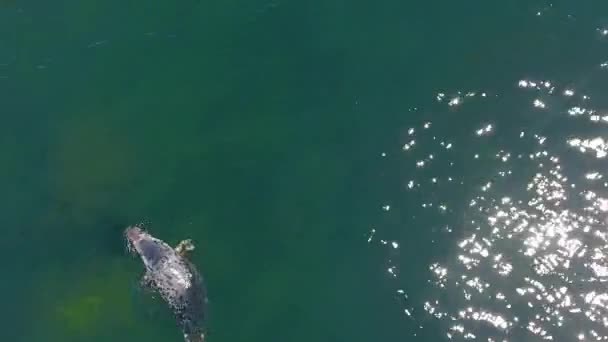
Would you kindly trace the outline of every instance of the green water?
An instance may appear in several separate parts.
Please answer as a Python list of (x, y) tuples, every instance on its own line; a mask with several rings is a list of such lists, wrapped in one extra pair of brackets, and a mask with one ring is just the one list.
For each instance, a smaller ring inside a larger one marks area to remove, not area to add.
[[(484, 122), (502, 122), (510, 133), (524, 127), (561, 134), (559, 128), (570, 126), (550, 115), (529, 116), (530, 101), (517, 96), (516, 81), (528, 77), (567, 82), (595, 94), (597, 108), (602, 110), (603, 79), (590, 79), (608, 51), (596, 29), (606, 23), (608, 8), (604, 2), (550, 5), (542, 1), (489, 2), (317, 1), (118, 1), (62, 0), (50, 2), (0, 1), (0, 164), (3, 274), (0, 289), (4, 295), (0, 332), (1, 341), (181, 341), (174, 320), (164, 306), (137, 288), (142, 266), (126, 254), (121, 234), (126, 225), (145, 221), (153, 234), (173, 244), (190, 237), (198, 247), (191, 257), (206, 277), (210, 300), (208, 341), (436, 341), (446, 338), (440, 323), (419, 310), (415, 316), (425, 325), (409, 318), (393, 290), (406, 285), (410, 302), (420, 306), (429, 294), (428, 263), (449, 257), (458, 237), (441, 238), (433, 227), (440, 225), (436, 215), (420, 215), (415, 223), (405, 219), (420, 210), (419, 202), (445, 195), (456, 203), (465, 203), (491, 164), (458, 165), (471, 186), (452, 190), (421, 191), (418, 199), (404, 197), (404, 186), (412, 176), (411, 161), (400, 152), (410, 125), (420, 125), (426, 120), (436, 120), (442, 138), (468, 137)], [(460, 117), (441, 114), (435, 108), (437, 91), (482, 90), (502, 95)], [(368, 242), (371, 227), (401, 244), (398, 257)], [(459, 153), (496, 152), (496, 145), (480, 146), (476, 139), (459, 146)], [(386, 270), (391, 258), (401, 260), (397, 286)], [(515, 148), (522, 142), (507, 134), (499, 143)], [(452, 210), (451, 223), (457, 231), (462, 217)], [(451, 171), (441, 170), (433, 175), (448, 176)], [(391, 203), (390, 216), (381, 207)]]

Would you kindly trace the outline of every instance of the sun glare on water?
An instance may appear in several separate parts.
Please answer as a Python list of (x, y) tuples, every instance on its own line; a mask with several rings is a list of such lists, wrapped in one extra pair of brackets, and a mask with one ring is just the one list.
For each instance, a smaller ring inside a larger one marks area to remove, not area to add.
[[(429, 264), (427, 281), (432, 285), (421, 302), (416, 302), (400, 287), (396, 295), (410, 299), (404, 306), (404, 315), (417, 320), (428, 318), (438, 321), (447, 340), (510, 341), (608, 341), (608, 184), (605, 179), (605, 161), (608, 150), (608, 112), (594, 107), (584, 90), (548, 80), (523, 79), (513, 87), (515, 93), (531, 94), (532, 101), (521, 106), (540, 115), (551, 115), (553, 122), (562, 122), (567, 133), (548, 137), (543, 134), (542, 126), (532, 129), (522, 129), (515, 134), (501, 131), (501, 123), (481, 122), (470, 129), (468, 140), (432, 130), (442, 119), (421, 122), (418, 126), (406, 128), (400, 158), (410, 166), (404, 177), (403, 193), (414, 192), (420, 195), (403, 209), (391, 205), (391, 211), (418, 212), (426, 210), (437, 216), (444, 215), (447, 250), (438, 250), (436, 261)], [(438, 103), (450, 111), (463, 108), (475, 101), (492, 101), (492, 93), (461, 91), (451, 96), (442, 92), (435, 96)], [(375, 226), (367, 240), (390, 249), (401, 249), (399, 238)], [(397, 284), (413, 281), (399, 275), (407, 266), (391, 257), (387, 271)], [(473, 171), (482, 175), (475, 184), (467, 176)], [(570, 124), (582, 122), (596, 130), (582, 129)], [(491, 137), (502, 138), (502, 144), (487, 145)], [(551, 107), (556, 99), (568, 106)], [(464, 203), (462, 212), (454, 213), (459, 203)], [(462, 172), (448, 172), (460, 164)], [(465, 146), (479, 146), (478, 150), (465, 150)], [(469, 191), (455, 191), (453, 186), (458, 186)], [(435, 163), (444, 171), (439, 176)], [(598, 134), (604, 126), (606, 134)]]

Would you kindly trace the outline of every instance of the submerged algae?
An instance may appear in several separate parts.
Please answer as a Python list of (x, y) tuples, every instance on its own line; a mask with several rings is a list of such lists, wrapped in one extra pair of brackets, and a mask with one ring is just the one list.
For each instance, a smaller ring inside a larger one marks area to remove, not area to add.
[[(99, 261), (80, 264), (78, 267), (90, 271), (82, 274), (76, 273), (69, 269), (59, 270), (49, 270), (45, 276), (45, 290), (37, 294), (36, 302), (42, 310), (38, 315), (37, 323), (32, 332), (31, 340), (65, 340), (94, 340), (108, 331), (125, 329), (134, 326), (136, 320), (134, 303), (128, 290), (134, 284), (130, 281), (131, 271), (119, 263), (119, 259), (106, 265)], [(72, 279), (68, 283), (65, 279)], [(44, 332), (44, 336), (37, 336)]]

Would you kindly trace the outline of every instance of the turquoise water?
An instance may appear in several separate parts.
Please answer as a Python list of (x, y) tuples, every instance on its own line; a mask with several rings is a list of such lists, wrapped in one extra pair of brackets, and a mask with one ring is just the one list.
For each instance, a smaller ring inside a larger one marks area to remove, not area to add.
[(606, 116), (607, 4), (533, 1), (498, 3), (324, 1), (320, 2), (246, 1), (57, 1), (45, 4), (15, 0), (0, 2), (0, 100), (3, 116), (0, 132), (4, 274), (0, 287), (5, 295), (0, 341), (181, 341), (175, 322), (162, 303), (137, 287), (142, 265), (127, 255), (121, 233), (126, 225), (144, 221), (152, 233), (172, 244), (191, 237), (197, 247), (191, 258), (205, 275), (210, 297), (208, 341), (430, 341), (474, 339), (487, 341), (592, 340), (607, 335), (604, 258), (606, 195)]

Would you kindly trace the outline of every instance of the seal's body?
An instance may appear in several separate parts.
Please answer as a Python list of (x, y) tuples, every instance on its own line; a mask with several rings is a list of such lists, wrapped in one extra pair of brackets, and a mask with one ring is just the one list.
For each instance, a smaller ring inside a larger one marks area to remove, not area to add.
[(195, 267), (185, 256), (186, 252), (195, 248), (189, 240), (184, 240), (175, 248), (145, 232), (139, 227), (131, 226), (126, 229), (125, 234), (129, 248), (141, 257), (146, 270), (142, 280), (142, 285), (158, 292), (163, 300), (169, 305), (174, 314), (187, 342), (202, 342), (204, 338), (204, 323), (207, 298), (202, 277)]

